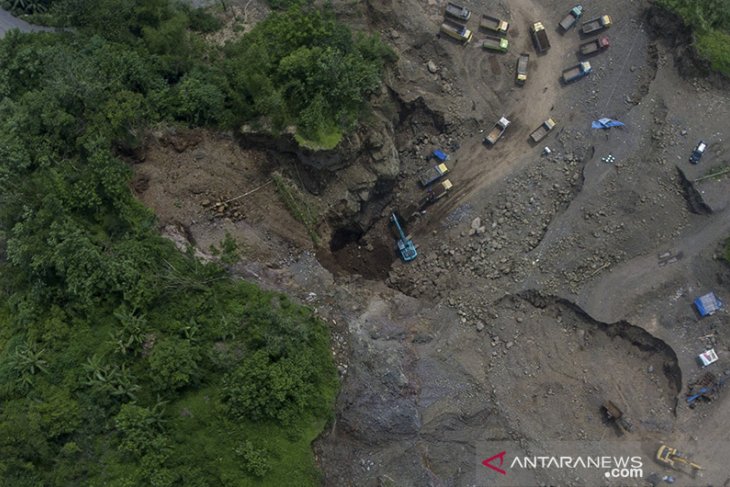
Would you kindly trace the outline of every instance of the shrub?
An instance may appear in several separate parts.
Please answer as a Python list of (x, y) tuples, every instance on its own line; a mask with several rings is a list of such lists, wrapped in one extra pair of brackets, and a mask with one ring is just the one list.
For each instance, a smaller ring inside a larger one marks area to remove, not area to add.
[(172, 337), (167, 337), (156, 343), (149, 357), (149, 370), (152, 380), (160, 390), (175, 390), (183, 387), (194, 381), (199, 372), (198, 364), (201, 357), (198, 348), (188, 340)]

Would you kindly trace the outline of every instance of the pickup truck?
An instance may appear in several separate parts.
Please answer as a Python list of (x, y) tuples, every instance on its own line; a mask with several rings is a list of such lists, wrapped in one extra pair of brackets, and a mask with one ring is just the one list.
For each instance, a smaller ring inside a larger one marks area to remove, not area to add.
[(532, 141), (536, 143), (543, 139), (556, 125), (555, 121), (551, 118), (549, 118), (541, 124), (537, 129), (530, 134)]
[(468, 21), (471, 15), (471, 11), (461, 6), (451, 2), (449, 2), (446, 7), (445, 14), (459, 20), (460, 21), (464, 22)]
[(420, 183), (423, 187), (427, 187), (438, 180), (449, 171), (445, 163), (441, 163), (426, 170), (422, 172), (419, 178)]
[(540, 53), (547, 51), (550, 47), (550, 43), (548, 39), (546, 30), (541, 22), (536, 22), (530, 28), (537, 52)]
[(497, 140), (501, 137), (511, 122), (503, 116), (496, 122), (496, 123), (488, 135), (485, 137), (484, 142), (491, 145), (495, 144)]
[(471, 41), (472, 37), (472, 32), (464, 26), (455, 24), (450, 22), (443, 22), (440, 27), (441, 32), (451, 37), (464, 43), (465, 44)]
[(453, 186), (449, 179), (440, 182), (427, 189), (426, 194), (420, 201), (418, 205), (419, 211), (423, 210), (428, 206), (434, 203), (443, 197), (446, 196)]
[(517, 63), (516, 76), (516, 81), (520, 84), (524, 84), (527, 78), (527, 74), (529, 61), (529, 54), (522, 53), (518, 59)]
[(590, 63), (585, 61), (563, 71), (562, 76), (563, 82), (568, 83), (580, 79), (589, 74), (592, 70)]
[(596, 53), (609, 47), (610, 43), (608, 37), (601, 37), (582, 44), (580, 46), (580, 53), (584, 56), (588, 56)]
[(508, 48), (509, 42), (506, 38), (503, 38), (495, 36), (486, 35), (481, 47), (485, 49), (493, 50), (501, 52), (506, 52)]
[(506, 34), (509, 28), (509, 22), (499, 19), (495, 17), (484, 14), (481, 18), (480, 25), (481, 28), (501, 34)]
[(559, 24), (559, 25), (563, 32), (566, 32), (576, 24), (578, 19), (582, 16), (583, 11), (583, 7), (580, 5), (576, 5), (578, 6), (573, 7), (566, 17), (563, 18)]
[(612, 22), (610, 16), (606, 15), (602, 16), (583, 23), (581, 31), (584, 35), (588, 35), (607, 28), (611, 26)]

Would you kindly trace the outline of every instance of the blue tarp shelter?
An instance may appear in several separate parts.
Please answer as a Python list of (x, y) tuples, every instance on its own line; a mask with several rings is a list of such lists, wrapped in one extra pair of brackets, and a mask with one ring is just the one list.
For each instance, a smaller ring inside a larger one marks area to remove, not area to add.
[(723, 304), (717, 297), (713, 292), (707, 294), (702, 296), (695, 299), (694, 304), (698, 311), (702, 317), (711, 315), (715, 312), (723, 307)]
[(433, 155), (438, 161), (443, 162), (444, 162), (449, 159), (449, 156), (441, 150), (433, 150)]
[(608, 118), (602, 118), (592, 122), (592, 129), (608, 129), (612, 127), (619, 127), (624, 126), (624, 123)]

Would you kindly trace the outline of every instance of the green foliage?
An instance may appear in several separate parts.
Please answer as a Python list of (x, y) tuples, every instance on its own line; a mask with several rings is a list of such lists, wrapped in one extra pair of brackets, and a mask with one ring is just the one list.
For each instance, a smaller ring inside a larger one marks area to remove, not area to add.
[[(388, 50), (374, 38), (355, 37), (328, 14), (302, 10), (277, 14), (224, 53), (203, 45), (196, 32), (214, 28), (209, 17), (165, 0), (59, 0), (48, 4), (48, 16), (74, 28), (63, 33), (7, 34), (0, 42), (0, 288), (3, 294), (0, 321), (0, 485), (210, 486), (229, 485), (316, 485), (317, 477), (310, 445), (329, 418), (337, 386), (326, 327), (308, 311), (279, 296), (230, 278), (219, 265), (202, 263), (159, 236), (153, 215), (130, 192), (131, 169), (119, 158), (141, 147), (149, 125), (174, 121), (227, 126), (243, 120), (270, 120), (277, 128), (299, 123), (301, 136), (322, 140), (353, 127), (368, 95), (377, 88)], [(238, 255), (234, 240), (227, 237), (221, 244), (221, 262), (231, 264)], [(287, 187), (302, 215), (312, 215), (299, 194)]]
[(219, 30), (222, 26), (221, 21), (210, 13), (203, 9), (190, 9), (187, 13), (190, 20), (190, 28), (195, 31), (205, 33), (211, 33)]
[(358, 36), (354, 38), (348, 29), (335, 21), (332, 13), (303, 9), (294, 9), (281, 13), (274, 13), (239, 41), (228, 47), (225, 68), (232, 95), (233, 107), (246, 118), (261, 118), (276, 131), (295, 124), (299, 137), (315, 146), (330, 148), (340, 140), (343, 132), (352, 128), (363, 109), (367, 98), (379, 87), (382, 68), (386, 62), (394, 58), (394, 54), (375, 37)]
[(152, 408), (141, 407), (135, 404), (124, 404), (114, 419), (114, 423), (121, 436), (120, 447), (122, 451), (135, 457), (139, 458), (157, 446), (154, 440), (163, 432), (164, 414), (161, 403)]
[(260, 478), (265, 476), (271, 470), (271, 465), (268, 459), (266, 450), (255, 448), (251, 442), (247, 440), (240, 447), (235, 450), (241, 461), (244, 470), (256, 477)]
[(709, 61), (713, 69), (730, 76), (730, 48), (727, 43), (730, 39), (730, 5), (727, 0), (656, 0), (659, 5), (678, 14), (696, 33), (696, 47), (701, 56)]
[(240, 251), (238, 242), (235, 239), (227, 230), (224, 237), (220, 244), (219, 248), (212, 244), (210, 249), (213, 255), (218, 256), (223, 264), (232, 265), (240, 261)]
[(224, 379), (224, 400), (228, 406), (230, 414), (237, 418), (250, 418), (254, 420), (269, 419), (277, 420), (286, 425), (290, 425), (312, 400), (314, 391), (311, 384), (311, 371), (305, 369), (308, 359), (299, 353), (291, 358), (286, 356), (274, 362), (266, 350), (259, 350), (243, 360), (241, 365)]
[(225, 97), (216, 84), (206, 79), (205, 75), (199, 71), (195, 71), (184, 76), (178, 85), (176, 91), (177, 116), (194, 125), (216, 124), (224, 117)]
[(196, 346), (192, 344), (190, 340), (183, 339), (176, 337), (166, 337), (155, 344), (149, 357), (149, 372), (155, 385), (162, 390), (174, 390), (186, 386), (195, 380), (200, 372), (199, 368), (200, 354)]
[(273, 173), (272, 178), (275, 184), (279, 197), (291, 215), (298, 221), (303, 224), (315, 245), (319, 242), (320, 237), (317, 231), (318, 219), (318, 215), (311, 206), (305, 202), (297, 189), (290, 184), (278, 173)]
[(699, 35), (697, 41), (697, 48), (700, 54), (705, 58), (709, 60), (713, 69), (726, 74), (730, 76), (730, 34), (719, 31), (713, 30)]

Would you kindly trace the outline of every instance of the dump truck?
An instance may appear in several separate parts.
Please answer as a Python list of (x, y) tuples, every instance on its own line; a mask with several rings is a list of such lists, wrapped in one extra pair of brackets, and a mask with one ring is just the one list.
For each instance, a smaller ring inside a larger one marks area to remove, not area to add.
[(440, 182), (427, 189), (426, 195), (420, 200), (418, 207), (420, 212), (425, 209), (425, 208), (434, 203), (443, 197), (446, 196), (453, 186), (450, 180), (446, 179), (446, 180)]
[(547, 34), (546, 30), (541, 22), (535, 22), (530, 28), (532, 36), (537, 52), (540, 53), (547, 51), (550, 47), (550, 43)]
[(612, 22), (610, 16), (606, 15), (601, 16), (583, 23), (581, 31), (585, 35), (591, 34), (607, 28), (611, 26)]
[(495, 123), (495, 125), (486, 137), (485, 136), (484, 142), (491, 145), (495, 144), (497, 140), (501, 137), (511, 122), (503, 116)]
[(501, 52), (506, 52), (509, 45), (509, 41), (505, 38), (495, 36), (491, 36), (487, 35), (483, 41), (482, 46), (484, 49), (493, 50)]
[(462, 6), (449, 2), (446, 7), (445, 14), (460, 21), (464, 22), (468, 21), (471, 15), (471, 11)]
[(532, 141), (536, 143), (543, 139), (556, 125), (555, 121), (551, 118), (549, 118), (541, 124), (537, 129), (530, 134)]
[(577, 5), (571, 9), (569, 13), (560, 21), (559, 25), (563, 32), (567, 31), (574, 26), (582, 15), (583, 11), (583, 7), (581, 5)]
[(616, 404), (609, 400), (608, 400), (603, 403), (602, 407), (605, 412), (607, 420), (608, 420), (614, 423), (621, 429), (626, 432), (633, 432), (633, 425), (629, 419), (625, 415), (616, 405)]
[(449, 22), (442, 23), (440, 28), (441, 32), (449, 36), (466, 44), (471, 41), (472, 37), (472, 32), (464, 26), (457, 24)]
[(441, 163), (422, 172), (418, 179), (423, 187), (427, 187), (439, 179), (449, 171), (445, 163)]
[(527, 78), (527, 74), (529, 61), (529, 54), (523, 53), (519, 56), (517, 63), (516, 76), (516, 81), (520, 84), (524, 84)]
[(581, 55), (586, 56), (591, 55), (608, 48), (610, 46), (609, 37), (601, 37), (587, 42), (580, 45), (580, 51)]
[(590, 63), (585, 61), (563, 71), (562, 78), (565, 83), (569, 83), (582, 78), (589, 74), (592, 70)]
[(505, 21), (489, 15), (484, 14), (481, 18), (480, 25), (481, 28), (500, 34), (506, 34), (509, 28), (509, 22)]

